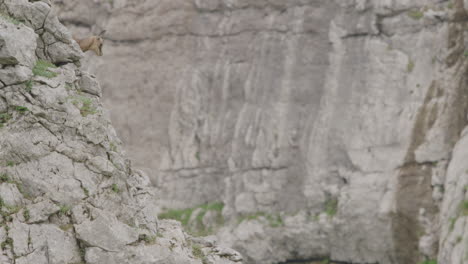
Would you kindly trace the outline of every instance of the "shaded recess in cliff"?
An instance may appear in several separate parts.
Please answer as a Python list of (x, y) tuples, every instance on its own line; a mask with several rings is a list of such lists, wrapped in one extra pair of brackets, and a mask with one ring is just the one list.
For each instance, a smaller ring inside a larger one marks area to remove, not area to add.
[[(424, 227), (420, 217), (430, 219), (434, 226), (439, 224), (439, 217), (440, 201), (434, 200), (433, 195), (434, 189), (443, 188), (444, 182), (434, 181), (435, 170), (440, 167), (444, 174), (450, 161), (452, 148), (459, 139), (461, 132), (467, 124), (468, 102), (468, 64), (463, 54), (465, 49), (464, 32), (466, 28), (463, 17), (466, 17), (463, 5), (458, 1), (458, 8), (453, 17), (449, 24), (447, 43), (448, 54), (445, 60), (445, 68), (439, 78), (433, 81), (430, 86), (423, 104), (418, 111), (411, 137), (411, 143), (405, 158), (405, 162), (399, 170), (396, 194), (396, 213), (393, 219), (394, 238), (396, 247), (396, 260), (400, 263), (416, 263), (427, 258), (437, 259), (439, 251), (439, 227), (431, 228), (438, 240), (432, 240), (432, 250), (429, 255), (425, 252), (421, 252), (420, 239), (426, 232), (431, 231)], [(427, 136), (436, 124), (440, 132), (440, 136), (445, 143), (445, 147), (437, 150), (441, 152), (443, 157), (439, 159), (426, 159), (417, 157), (417, 149), (424, 143), (430, 140)]]

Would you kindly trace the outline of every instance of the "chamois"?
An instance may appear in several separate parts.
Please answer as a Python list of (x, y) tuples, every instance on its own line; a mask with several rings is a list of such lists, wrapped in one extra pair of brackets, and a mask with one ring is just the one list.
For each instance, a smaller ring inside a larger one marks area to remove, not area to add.
[(83, 52), (90, 50), (94, 51), (96, 55), (101, 56), (103, 55), (102, 48), (103, 50), (103, 41), (102, 37), (106, 30), (103, 30), (99, 35), (95, 36), (88, 37), (83, 39), (79, 39), (75, 37), (72, 38), (78, 43), (80, 47)]

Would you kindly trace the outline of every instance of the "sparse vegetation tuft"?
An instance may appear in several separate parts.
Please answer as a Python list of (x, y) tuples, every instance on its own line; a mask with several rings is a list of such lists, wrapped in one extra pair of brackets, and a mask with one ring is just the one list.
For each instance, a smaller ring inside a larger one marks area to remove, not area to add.
[(0, 127), (4, 127), (2, 126), (9, 121), (12, 117), (10, 114), (6, 113), (2, 113), (1, 115), (0, 113)]
[(422, 11), (418, 10), (411, 10), (413, 11), (408, 11), (407, 15), (411, 18), (417, 20), (422, 19), (420, 18), (424, 17), (424, 13)]
[[(192, 208), (173, 210), (169, 210), (157, 216), (161, 219), (171, 219), (179, 221), (186, 229), (190, 233), (197, 236), (205, 236), (213, 232), (213, 227), (206, 227), (203, 222), (203, 218), (208, 211), (216, 212), (216, 224), (219, 226), (224, 223), (224, 219), (222, 215), (222, 211), (225, 205), (221, 202), (216, 202), (202, 205)], [(196, 209), (198, 214), (194, 217), (196, 222), (193, 226), (188, 223)]]
[(72, 104), (79, 108), (82, 116), (85, 117), (96, 113), (96, 108), (94, 107), (91, 99), (84, 96), (74, 96), (72, 101)]
[(120, 193), (120, 190), (117, 184), (113, 183), (115, 184), (112, 184), (112, 188), (111, 186), (112, 191), (116, 193)]
[(201, 259), (203, 264), (207, 264), (208, 262), (208, 261), (203, 251), (202, 250), (201, 246), (197, 244), (193, 244), (192, 247), (192, 253), (196, 258)]
[(26, 107), (22, 106), (14, 106), (14, 108), (17, 112), (21, 113), (25, 113), (26, 112), (30, 110)]
[(28, 221), (30, 220), (30, 213), (28, 209), (24, 209), (23, 214), (25, 220)]
[(411, 58), (408, 62), (407, 67), (407, 72), (410, 73), (414, 70), (415, 64), (413, 60), (412, 62)]
[(468, 200), (466, 200), (462, 202), (460, 206), (461, 212), (463, 216), (468, 216)]
[(15, 25), (19, 25), (21, 22), (22, 24), (22, 22), (15, 18), (9, 15), (4, 13), (0, 13), (0, 18), (2, 18), (2, 19), (11, 23)]
[(73, 228), (73, 224), (63, 224), (65, 225), (60, 225), (59, 227), (61, 230), (66, 232), (72, 228)]
[(10, 182), (10, 178), (9, 177), (6, 173), (2, 173), (1, 175), (0, 173), (0, 183), (9, 182)]
[(455, 224), (457, 220), (457, 218), (450, 218), (449, 221), (450, 221), (449, 230), (450, 232), (453, 231), (453, 230), (455, 226)]
[(33, 84), (33, 82), (34, 81), (30, 80), (26, 82), (25, 85), (25, 89), (27, 92), (31, 92)]
[(49, 70), (49, 68), (57, 68), (55, 65), (47, 61), (43, 60), (38, 60), (34, 68), (33, 69), (33, 74), (36, 76), (40, 76), (48, 78), (53, 78), (57, 76), (58, 76), (58, 74), (54, 72)]
[(335, 216), (337, 212), (338, 206), (338, 200), (336, 198), (332, 198), (327, 201), (325, 205), (325, 211), (328, 216), (331, 217)]
[(155, 236), (149, 236), (145, 234), (144, 234), (139, 237), (140, 240), (145, 242), (147, 244), (152, 245), (156, 243), (156, 241), (157, 237)]
[(13, 246), (13, 239), (9, 237), (7, 237), (6, 240), (1, 243), (0, 246), (2, 250), (5, 250), (7, 247), (8, 245), (11, 249)]
[(60, 208), (59, 213), (62, 215), (66, 215), (70, 212), (71, 208), (70, 206), (66, 205), (61, 205)]

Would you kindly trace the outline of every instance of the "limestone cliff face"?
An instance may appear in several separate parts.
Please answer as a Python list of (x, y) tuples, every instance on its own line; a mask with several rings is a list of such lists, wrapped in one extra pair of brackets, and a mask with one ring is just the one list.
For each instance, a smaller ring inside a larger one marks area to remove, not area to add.
[[(167, 206), (188, 207), (210, 201), (221, 200), (226, 204), (223, 214), (232, 224), (217, 233), (221, 240), (241, 251), (250, 263), (275, 263), (288, 260), (330, 258), (334, 260), (356, 263), (386, 263), (410, 264), (437, 258), (441, 264), (468, 263), (465, 257), (468, 234), (465, 223), (468, 207), (466, 189), (467, 176), (464, 161), (466, 145), (464, 134), (468, 102), (467, 67), (465, 52), (465, 1), (415, 0), (378, 1), (362, 0), (250, 0), (188, 0), (135, 1), (117, 0), (108, 2), (55, 0), (61, 19), (81, 36), (107, 28), (104, 57), (90, 61), (88, 66), (101, 80), (113, 120), (136, 161), (158, 173), (151, 179), (161, 191), (161, 198)], [(269, 225), (256, 220), (239, 222), (234, 219), (259, 212), (282, 217), (281, 225)]]
[(100, 101), (101, 91), (96, 78), (77, 67), (83, 55), (67, 30), (55, 16), (48, 1), (2, 0), (0, 4), (0, 123), (0, 264), (57, 264), (86, 263), (90, 264), (141, 263), (241, 263), (241, 256), (231, 249), (221, 248), (185, 234), (178, 223), (173, 221), (157, 221), (155, 191), (146, 175), (134, 169), (125, 157), (119, 140)]

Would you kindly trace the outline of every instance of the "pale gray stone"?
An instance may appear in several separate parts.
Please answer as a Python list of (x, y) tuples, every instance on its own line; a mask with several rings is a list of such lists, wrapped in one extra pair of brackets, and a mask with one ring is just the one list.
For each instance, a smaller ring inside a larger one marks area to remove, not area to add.
[(43, 222), (47, 221), (50, 216), (60, 210), (60, 207), (55, 204), (48, 199), (41, 199), (41, 201), (37, 201), (39, 202), (33, 204), (26, 207), (28, 211), (29, 217), (30, 218), (25, 220), (29, 223), (36, 223)]
[(72, 234), (62, 231), (58, 226), (45, 224), (43, 225), (32, 225), (30, 229), (30, 245), (31, 249), (35, 251), (40, 251), (44, 250), (48, 261), (48, 263), (54, 264), (67, 263), (79, 263), (81, 259), (76, 238)]
[(0, 196), (3, 201), (7, 206), (18, 207), (22, 206), (24, 203), (22, 194), (19, 191), (16, 184), (10, 183), (4, 183), (0, 184)]
[(31, 67), (33, 67), (35, 63), (36, 37), (32, 29), (21, 24), (17, 26), (7, 21), (3, 18), (0, 18), (0, 64), (5, 65), (12, 65), (19, 64)]
[(114, 165), (108, 160), (102, 157), (98, 156), (97, 156), (88, 160), (87, 165), (89, 169), (97, 173), (100, 173), (107, 176), (111, 176), (115, 169)]
[(75, 225), (75, 228), (78, 238), (90, 246), (98, 247), (108, 251), (117, 252), (127, 245), (133, 243), (138, 240), (138, 231), (125, 224), (118, 221), (116, 217), (106, 212), (96, 209), (92, 212), (94, 220), (83, 221), (80, 225)]
[(81, 91), (100, 97), (102, 96), (102, 92), (98, 82), (97, 81), (95, 77), (87, 73), (83, 73), (79, 81), (80, 87), (81, 87)]
[(32, 76), (32, 71), (29, 67), (21, 66), (23, 65), (19, 65), (15, 66), (11, 66), (0, 69), (0, 79), (2, 83), (8, 86), (9, 85), (19, 84), (28, 81)]
[(38, 264), (47, 264), (51, 263), (48, 260), (46, 254), (48, 253), (44, 250), (37, 250), (33, 252), (32, 253), (20, 258), (16, 259), (15, 262), (17, 264), (29, 264), (33, 263)]
[(29, 238), (30, 226), (26, 224), (22, 223), (21, 224), (18, 220), (14, 220), (13, 222), (8, 225), (9, 229), (8, 233), (8, 237), (12, 239), (13, 243), (13, 250), (15, 254), (19, 256), (28, 254), (32, 252), (34, 250), (31, 248), (29, 248)]

